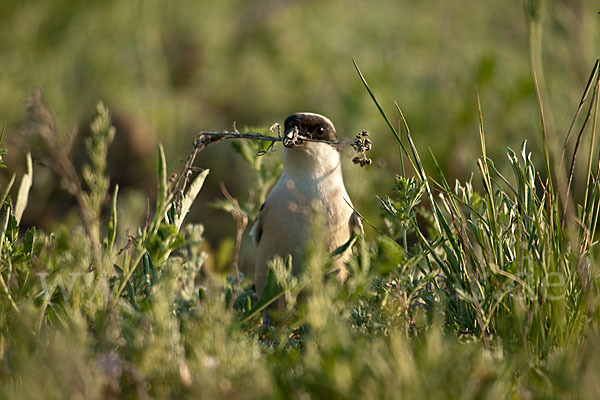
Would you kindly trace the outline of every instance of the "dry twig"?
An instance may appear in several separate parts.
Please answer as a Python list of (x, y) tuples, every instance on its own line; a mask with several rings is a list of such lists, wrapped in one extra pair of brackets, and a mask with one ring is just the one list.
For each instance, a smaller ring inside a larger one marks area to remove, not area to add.
[[(278, 130), (278, 137), (270, 136), (257, 133), (238, 132), (236, 128), (234, 132), (225, 131), (221, 132), (210, 132), (202, 131), (198, 133), (194, 143), (194, 150), (190, 156), (186, 164), (186, 168), (195, 158), (198, 152), (212, 144), (227, 139), (246, 139), (272, 142), (265, 151), (260, 151), (257, 155), (262, 156), (272, 149), (275, 142), (282, 142), (285, 147), (291, 147), (303, 142), (312, 142), (329, 144), (335, 146), (346, 145), (350, 145), (359, 155), (352, 160), (356, 164), (360, 164), (361, 167), (371, 164), (372, 160), (366, 157), (366, 152), (370, 150), (372, 145), (371, 140), (367, 138), (369, 131), (363, 131), (356, 135), (355, 141), (350, 142), (346, 140), (334, 141), (315, 139), (300, 135), (296, 128), (292, 136), (281, 137), (280, 127), (279, 124), (274, 124), (270, 129), (271, 131)], [(182, 175), (180, 173), (180, 180)]]

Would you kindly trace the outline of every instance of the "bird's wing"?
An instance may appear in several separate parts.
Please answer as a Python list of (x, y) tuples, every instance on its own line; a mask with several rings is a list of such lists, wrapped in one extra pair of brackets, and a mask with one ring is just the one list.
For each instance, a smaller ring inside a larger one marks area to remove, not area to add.
[(364, 230), (361, 218), (360, 217), (357, 212), (354, 211), (351, 215), (349, 220), (350, 230), (351, 234), (355, 234), (361, 236), (365, 235), (364, 234)]
[(265, 206), (265, 203), (263, 203), (260, 208), (259, 213), (258, 213), (254, 224), (250, 232), (250, 236), (252, 237), (254, 242), (257, 247), (260, 242), (260, 240), (262, 236), (263, 231), (262, 224), (262, 218), (261, 218), (263, 214)]

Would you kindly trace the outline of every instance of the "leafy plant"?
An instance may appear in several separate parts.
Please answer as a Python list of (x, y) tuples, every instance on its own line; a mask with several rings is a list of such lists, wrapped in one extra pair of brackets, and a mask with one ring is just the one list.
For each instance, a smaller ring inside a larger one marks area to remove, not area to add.
[[(34, 158), (43, 160), (62, 179), (64, 188), (75, 197), (80, 212), (48, 233), (36, 228), (21, 230), (21, 217), (32, 200), (28, 195), (33, 175), (31, 158), (13, 204), (10, 190), (16, 178), (3, 193), (0, 224), (0, 397), (296, 398), (595, 398), (600, 392), (596, 377), (599, 364), (597, 240), (596, 228), (600, 203), (595, 135), (600, 81), (596, 66), (581, 102), (590, 106), (579, 126), (579, 143), (589, 133), (590, 149), (586, 153), (585, 198), (570, 200), (569, 191), (581, 146), (575, 145), (567, 172), (560, 173), (550, 144), (546, 143), (540, 162), (524, 141), (518, 153), (507, 147), (509, 177), (488, 155), (482, 112), (479, 116), (481, 152), (476, 175), (451, 185), (439, 165), (428, 174), (399, 106), (400, 129), (396, 129), (362, 76), (364, 83), (398, 143), (400, 158), (409, 166), (391, 183), (393, 194), (379, 197), (377, 203), (385, 217), (381, 225), (368, 221), (376, 230), (374, 240), (352, 239), (356, 251), (348, 264), (349, 278), (343, 283), (329, 277), (332, 257), (317, 245), (308, 248), (302, 275), (292, 275), (290, 258), (272, 260), (265, 292), (256, 294), (242, 272), (224, 277), (203, 268), (207, 258), (203, 226), (184, 222), (209, 172), (193, 167), (197, 148), (193, 149), (181, 173), (170, 179), (163, 147), (157, 147), (157, 197), (146, 221), (120, 244), (116, 234), (118, 223), (118, 187), (111, 188), (106, 172), (106, 158), (114, 133), (106, 107), (99, 106), (86, 140), (87, 160), (79, 175), (66, 148), (53, 149), (51, 144), (68, 145), (69, 135), (59, 132), (54, 115), (38, 96), (30, 106), (29, 135), (42, 135), (39, 148), (32, 147)], [(265, 166), (252, 143), (236, 146), (257, 173), (256, 195), (242, 205), (231, 195), (216, 205), (249, 222), (277, 174), (277, 166)], [(268, 305), (274, 309), (272, 325), (262, 324), (260, 316)], [(321, 233), (317, 217), (314, 235), (317, 244)]]

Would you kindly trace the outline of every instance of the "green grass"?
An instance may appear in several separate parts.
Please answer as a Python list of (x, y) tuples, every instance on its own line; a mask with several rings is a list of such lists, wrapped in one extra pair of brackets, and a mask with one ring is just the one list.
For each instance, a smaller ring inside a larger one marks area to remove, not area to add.
[[(0, 120), (0, 246), (0, 398), (465, 398), (600, 398), (600, 305), (597, 228), (600, 211), (600, 165), (596, 138), (600, 79), (596, 51), (598, 25), (593, 2), (531, 1), (509, 6), (492, 1), (419, 2), (384, 0), (376, 7), (337, 0), (324, 3), (291, 2), (272, 8), (240, 1), (184, 2), (173, 8), (152, 0), (143, 4), (118, 2), (104, 4), (38, 1), (0, 4), (0, 71)], [(229, 129), (234, 119), (243, 124), (266, 124), (300, 109), (328, 114), (345, 138), (358, 128), (371, 130), (374, 166), (344, 169), (356, 210), (364, 215), (367, 235), (356, 240), (345, 283), (326, 278), (333, 257), (316, 246), (307, 250), (305, 273), (292, 277), (289, 259), (273, 261), (265, 292), (256, 294), (250, 286), (252, 247), (245, 231), (281, 170), (278, 154), (256, 157), (267, 144), (243, 142), (216, 145), (200, 153), (189, 147), (194, 131)], [(272, 327), (260, 324), (263, 309), (283, 297)], [(22, 100), (34, 85), (43, 89), (33, 91), (23, 117)], [(234, 196), (217, 194), (220, 179)], [(18, 147), (32, 152), (20, 159)]]
[[(600, 76), (594, 67), (583, 102), (585, 118), (574, 119), (581, 139), (591, 143), (587, 151), (572, 152), (569, 163), (555, 163), (553, 151), (531, 152), (525, 141), (517, 152), (506, 148), (507, 160), (493, 162), (488, 156), (483, 114), (479, 118), (481, 157), (471, 178), (451, 185), (440, 167), (427, 172), (397, 104), (401, 128), (396, 130), (363, 76), (363, 83), (390, 127), (409, 168), (389, 183), (393, 194), (379, 196), (379, 206), (385, 217), (380, 225), (368, 221), (375, 232), (370, 240), (358, 239), (347, 282), (325, 279), (331, 258), (317, 247), (308, 250), (303, 275), (291, 276), (289, 260), (275, 260), (265, 292), (256, 295), (240, 271), (226, 279), (206, 268), (202, 226), (184, 223), (209, 171), (197, 172), (193, 165), (195, 149), (180, 174), (169, 179), (165, 151), (159, 145), (156, 158), (157, 196), (144, 224), (118, 244), (119, 209), (118, 186), (109, 192), (106, 157), (115, 133), (107, 107), (99, 104), (85, 140), (87, 159), (79, 173), (68, 155), (70, 139), (55, 123), (56, 117), (40, 96), (31, 98), (27, 133), (38, 146), (33, 153), (55, 172), (77, 204), (78, 214), (47, 232), (34, 228), (20, 229), (20, 218), (30, 199), (31, 161), (15, 198), (3, 196), (0, 232), (0, 396), (10, 398), (184, 398), (596, 398), (600, 393), (598, 382), (600, 302), (596, 228), (600, 209), (600, 182), (595, 140)], [(279, 168), (263, 165), (263, 159), (251, 156), (263, 145), (240, 143), (237, 150), (257, 174), (255, 200), (241, 206), (232, 199), (216, 205), (240, 216), (254, 214)], [(570, 165), (577, 162), (586, 164), (584, 200), (569, 199)], [(280, 296), (287, 300), (274, 316), (276, 325), (264, 326), (259, 322), (262, 308)], [(543, 149), (549, 149), (546, 131), (541, 131)]]
[[(0, 9), (0, 126), (6, 126), (7, 164), (13, 172), (23, 173), (26, 167), (18, 142), (24, 102), (33, 87), (39, 87), (57, 114), (60, 130), (77, 132), (72, 152), (77, 169), (86, 151), (82, 140), (99, 98), (111, 109), (117, 132), (107, 167), (112, 182), (120, 184), (121, 207), (130, 209), (121, 226), (133, 230), (145, 220), (146, 196), (154, 197), (154, 153), (159, 142), (163, 144), (173, 172), (184, 166), (180, 162), (198, 130), (230, 130), (234, 121), (241, 130), (246, 126), (269, 126), (296, 111), (314, 111), (329, 117), (345, 139), (364, 129), (372, 132), (374, 164), (367, 175), (347, 161), (344, 169), (351, 198), (364, 215), (377, 221), (380, 212), (372, 194), (391, 195), (391, 182), (403, 166), (390, 150), (397, 144), (366, 95), (350, 61), (354, 58), (386, 107), (393, 107), (392, 98), (397, 100), (408, 120), (425, 169), (435, 169), (426, 147), (430, 147), (449, 180), (464, 179), (476, 168), (475, 161), (480, 151), (477, 138), (477, 94), (481, 97), (486, 124), (489, 156), (496, 160), (504, 159), (504, 146), (516, 148), (527, 138), (531, 148), (540, 149), (535, 91), (530, 71), (530, 22), (535, 15), (537, 38), (544, 39), (536, 48), (544, 60), (545, 104), (550, 133), (566, 131), (596, 56), (600, 37), (596, 0), (514, 1), (509, 6), (494, 0), (381, 0), (377, 7), (359, 1), (349, 7), (346, 0), (277, 2), (234, 0), (183, 1), (175, 8), (159, 0), (107, 3), (33, 0), (2, 2)], [(245, 204), (255, 175), (227, 146), (218, 146), (203, 153), (203, 166), (213, 171), (201, 195), (209, 202), (222, 198), (218, 183), (222, 179), (230, 192)], [(40, 200), (29, 205), (23, 223), (52, 230), (54, 222), (64, 220), (69, 199), (59, 189), (55, 176), (38, 167), (32, 195)], [(230, 260), (226, 256), (236, 229), (228, 214), (206, 207), (194, 207), (190, 219), (212, 226), (204, 232), (210, 251), (207, 263), (224, 270)], [(246, 245), (242, 250), (240, 267), (251, 265), (253, 249)], [(12, 175), (0, 170), (0, 186), (4, 187)], [(397, 129), (398, 114), (390, 112), (391, 121)], [(576, 196), (584, 185), (575, 181)]]

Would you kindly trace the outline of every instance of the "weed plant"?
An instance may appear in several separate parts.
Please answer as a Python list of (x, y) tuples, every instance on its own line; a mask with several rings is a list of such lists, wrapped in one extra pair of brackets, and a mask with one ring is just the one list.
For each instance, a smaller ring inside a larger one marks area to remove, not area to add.
[[(28, 204), (33, 173), (31, 157), (14, 199), (10, 195), (15, 179), (2, 191), (0, 221), (0, 398), (232, 398), (597, 398), (600, 394), (597, 372), (600, 366), (599, 305), (596, 228), (600, 211), (600, 167), (595, 142), (600, 80), (596, 62), (574, 121), (577, 145), (567, 164), (549, 144), (540, 100), (542, 156), (530, 151), (525, 141), (519, 150), (505, 149), (512, 176), (502, 175), (487, 153), (483, 114), (479, 111), (481, 153), (477, 172), (464, 182), (449, 183), (440, 167), (432, 173), (425, 170), (403, 114), (397, 106), (399, 129), (392, 123), (359, 71), (360, 76), (397, 142), (400, 158), (406, 169), (391, 183), (395, 195), (378, 197), (385, 222), (379, 226), (366, 220), (375, 231), (374, 239), (353, 238), (355, 253), (348, 266), (351, 274), (343, 284), (326, 277), (333, 256), (316, 247), (309, 249), (302, 275), (291, 276), (291, 260), (274, 259), (264, 293), (255, 293), (240, 271), (225, 279), (204, 267), (203, 226), (184, 223), (209, 171), (193, 167), (196, 151), (192, 153), (182, 172), (170, 177), (162, 146), (157, 149), (157, 199), (144, 224), (118, 243), (118, 189), (106, 175), (106, 155), (115, 134), (107, 108), (100, 103), (85, 143), (89, 161), (78, 173), (69, 156), (70, 136), (58, 131), (55, 116), (37, 92), (33, 95), (23, 133), (33, 144), (34, 157), (50, 167), (77, 202), (79, 215), (48, 232), (20, 229), (20, 219)], [(235, 147), (258, 175), (254, 198), (242, 207), (232, 196), (216, 206), (229, 210), (239, 222), (252, 218), (279, 171), (262, 166), (255, 144), (241, 143)], [(585, 198), (580, 202), (569, 197), (575, 162), (587, 164)], [(274, 325), (261, 324), (262, 310), (280, 298), (285, 298), (274, 314)]]

